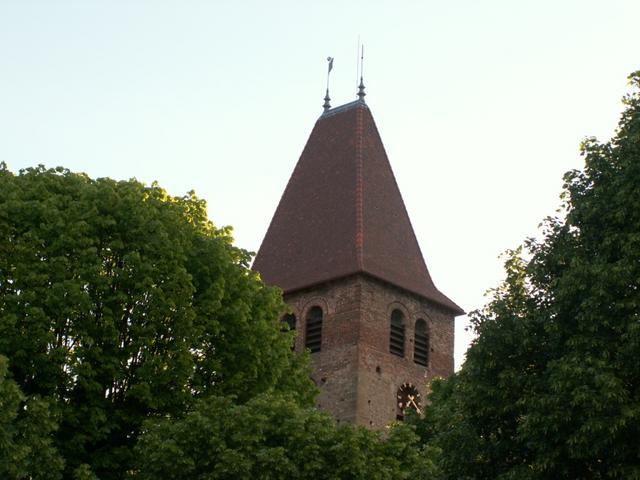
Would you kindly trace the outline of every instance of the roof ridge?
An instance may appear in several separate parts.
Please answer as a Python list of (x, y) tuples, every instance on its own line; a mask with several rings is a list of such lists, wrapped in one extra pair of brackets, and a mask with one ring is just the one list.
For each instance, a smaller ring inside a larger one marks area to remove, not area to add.
[(356, 199), (355, 211), (356, 219), (356, 232), (355, 243), (358, 267), (362, 270), (364, 269), (363, 256), (364, 233), (363, 220), (363, 191), (364, 187), (363, 180), (363, 134), (364, 130), (363, 121), (363, 110), (359, 108), (356, 114), (356, 120), (355, 131), (356, 139), (355, 143), (356, 181), (355, 189)]
[(358, 99), (348, 103), (341, 105), (337, 107), (331, 108), (322, 113), (319, 119), (324, 119), (335, 115), (352, 109), (360, 106), (368, 109), (367, 104), (362, 99)]

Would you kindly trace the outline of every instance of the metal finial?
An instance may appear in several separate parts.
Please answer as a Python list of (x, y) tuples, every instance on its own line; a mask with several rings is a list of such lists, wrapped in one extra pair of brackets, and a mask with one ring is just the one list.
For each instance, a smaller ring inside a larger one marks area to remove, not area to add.
[(329, 79), (330, 73), (333, 67), (333, 63), (334, 59), (333, 57), (327, 57), (328, 66), (327, 79), (327, 83), (326, 94), (324, 100), (323, 108), (325, 112), (331, 108), (330, 102), (329, 91)]
[(364, 97), (366, 96), (364, 83), (363, 82), (363, 65), (364, 47), (362, 44), (361, 48), (360, 67), (360, 83), (358, 87), (358, 91), (357, 95), (360, 101), (364, 102)]
[(331, 108), (330, 102), (329, 91), (327, 87), (325, 98), (324, 96), (324, 100), (323, 109), (325, 112)]
[(360, 101), (364, 102), (364, 98), (366, 95), (365, 91), (365, 87), (363, 83), (363, 79), (361, 76), (360, 81), (360, 83), (358, 89), (358, 93), (357, 95)]

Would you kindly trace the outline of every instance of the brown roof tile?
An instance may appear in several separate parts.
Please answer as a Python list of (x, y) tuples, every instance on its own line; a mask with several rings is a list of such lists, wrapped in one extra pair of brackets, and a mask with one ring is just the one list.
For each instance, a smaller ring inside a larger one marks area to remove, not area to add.
[(280, 201), (253, 265), (267, 284), (276, 285), (289, 292), (356, 273), (365, 273), (436, 302), (457, 315), (464, 311), (438, 290), (431, 280), (373, 118), (364, 101), (356, 101), (328, 111), (318, 119)]

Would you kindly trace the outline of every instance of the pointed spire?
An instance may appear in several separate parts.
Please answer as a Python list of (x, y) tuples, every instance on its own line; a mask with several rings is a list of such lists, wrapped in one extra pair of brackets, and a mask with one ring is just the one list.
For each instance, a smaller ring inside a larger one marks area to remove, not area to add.
[(253, 267), (267, 284), (278, 286), (287, 293), (352, 275), (367, 275), (425, 298), (458, 315), (464, 312), (435, 287), (423, 258), (371, 112), (363, 102), (357, 101), (329, 110), (318, 119), (283, 194), (254, 262)]

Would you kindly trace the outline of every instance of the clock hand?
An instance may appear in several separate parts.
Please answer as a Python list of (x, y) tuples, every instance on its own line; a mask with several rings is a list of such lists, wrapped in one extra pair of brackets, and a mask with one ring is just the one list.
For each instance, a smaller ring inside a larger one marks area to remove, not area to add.
[(413, 400), (414, 399), (410, 399), (409, 403), (410, 402), (411, 403), (418, 414), (421, 414), (421, 411), (419, 407)]

